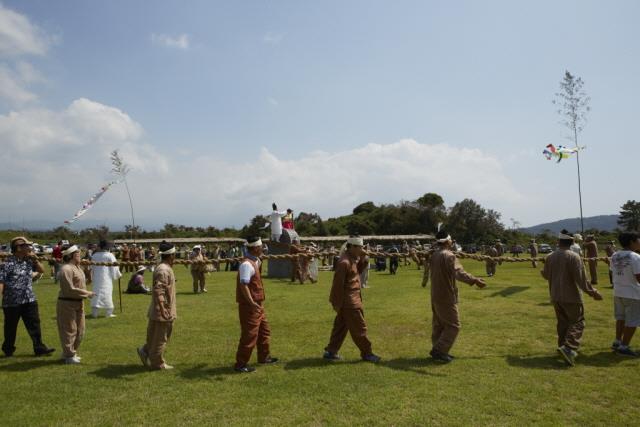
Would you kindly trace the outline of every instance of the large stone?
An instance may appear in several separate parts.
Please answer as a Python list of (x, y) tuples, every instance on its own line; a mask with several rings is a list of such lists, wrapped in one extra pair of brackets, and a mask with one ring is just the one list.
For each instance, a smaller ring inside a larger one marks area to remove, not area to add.
[[(290, 245), (295, 241), (299, 242), (300, 240), (298, 235), (294, 230), (284, 229), (279, 242), (269, 242), (269, 255), (276, 255), (289, 254), (290, 250)], [(292, 269), (291, 260), (282, 260), (268, 259), (268, 273), (267, 277), (272, 278), (279, 278), (290, 279), (292, 275)]]

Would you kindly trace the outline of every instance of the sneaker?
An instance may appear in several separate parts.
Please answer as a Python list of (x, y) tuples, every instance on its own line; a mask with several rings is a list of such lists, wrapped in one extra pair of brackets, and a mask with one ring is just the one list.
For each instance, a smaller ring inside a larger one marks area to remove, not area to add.
[(575, 359), (578, 355), (577, 352), (563, 345), (557, 349), (558, 353), (562, 356), (566, 363), (570, 366), (574, 366), (575, 364)]
[(341, 360), (341, 356), (337, 353), (333, 353), (329, 351), (325, 351), (323, 355), (323, 359), (333, 361)]
[(206, 293), (208, 292), (207, 289), (202, 289), (201, 292)]
[(365, 361), (374, 363), (378, 363), (381, 359), (382, 358), (372, 353), (362, 357), (362, 360)]
[(114, 314), (113, 314), (111, 314), (105, 317), (110, 318), (114, 318), (118, 316)]
[(171, 370), (175, 368), (173, 366), (166, 363), (160, 365), (159, 370)]
[(64, 361), (65, 364), (80, 364), (81, 362), (80, 358), (73, 356), (74, 357), (65, 358)]
[(434, 361), (445, 363), (450, 363), (453, 359), (453, 357), (447, 354), (434, 349), (432, 349), (429, 353), (429, 354)]
[(148, 354), (145, 352), (143, 347), (139, 347), (138, 349), (137, 347), (137, 353), (142, 363), (145, 367), (149, 367)]
[(46, 348), (39, 349), (34, 352), (34, 353), (36, 357), (43, 356), (47, 356), (51, 355), (51, 353), (55, 352), (55, 349), (51, 348), (48, 348), (44, 347)]
[(616, 353), (622, 355), (634, 357), (639, 357), (640, 353), (637, 352), (632, 350), (629, 346), (625, 346), (621, 344), (616, 350)]
[(263, 364), (273, 364), (277, 362), (278, 362), (279, 359), (278, 358), (268, 357), (263, 361), (258, 363)]
[(245, 366), (238, 367), (234, 367), (234, 371), (241, 373), (250, 373), (255, 371), (255, 368), (251, 367), (247, 365), (243, 365)]
[(621, 341), (616, 339), (617, 340), (614, 340), (611, 346), (611, 349), (615, 351), (622, 345)]

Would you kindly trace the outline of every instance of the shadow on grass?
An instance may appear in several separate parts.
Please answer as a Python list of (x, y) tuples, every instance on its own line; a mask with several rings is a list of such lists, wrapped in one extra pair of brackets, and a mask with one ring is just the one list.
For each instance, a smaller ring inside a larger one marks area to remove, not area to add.
[[(428, 358), (399, 358), (387, 360), (383, 359), (376, 365), (378, 366), (398, 370), (416, 373), (423, 375), (440, 376), (444, 375), (426, 371), (419, 368), (432, 367), (436, 368), (442, 365)], [(325, 360), (320, 357), (314, 357), (289, 361), (284, 367), (285, 370), (294, 370), (314, 368), (325, 368), (328, 366), (337, 366), (352, 365), (364, 363), (370, 363), (360, 360), (351, 360), (331, 361)]]
[(149, 369), (141, 365), (127, 364), (129, 365), (108, 365), (104, 367), (94, 371), (90, 372), (89, 374), (102, 378), (107, 379), (129, 379), (125, 377), (133, 375), (149, 372)]
[(332, 361), (326, 360), (321, 357), (312, 357), (314, 358), (309, 358), (293, 360), (287, 362), (284, 367), (285, 370), (294, 370), (310, 368), (314, 368), (325, 367), (335, 365), (350, 365), (363, 362), (359, 360), (354, 360), (344, 361), (346, 360)]
[(513, 286), (509, 287), (493, 293), (493, 294), (489, 295), (490, 297), (494, 297), (498, 296), (507, 297), (512, 295), (518, 293), (522, 292), (530, 288), (529, 286)]
[[(567, 369), (568, 367), (558, 354), (551, 355), (527, 357), (507, 356), (506, 360), (509, 365), (517, 367), (536, 369)], [(626, 361), (639, 360), (632, 358), (618, 355), (610, 351), (602, 351), (602, 352), (591, 354), (580, 354), (576, 359), (576, 366), (608, 367), (613, 366)]]
[(438, 368), (444, 365), (429, 358), (423, 357), (421, 358), (399, 358), (386, 361), (384, 360), (380, 362), (380, 365), (391, 369), (415, 373), (422, 375), (435, 376), (446, 376), (443, 374), (427, 371), (420, 368)]
[[(46, 367), (54, 365), (58, 365), (62, 363), (60, 359), (54, 358), (49, 358), (47, 359), (42, 359), (32, 360), (21, 362), (11, 363), (4, 365), (0, 365), (0, 371), (11, 372), (24, 372), (43, 367)], [(8, 359), (2, 359), (5, 360), (10, 360)]]
[(235, 372), (232, 366), (209, 367), (205, 364), (199, 364), (187, 369), (181, 370), (179, 373), (180, 376), (186, 379), (205, 379), (212, 378), (219, 381), (223, 380), (223, 376), (230, 375), (242, 375), (242, 374)]

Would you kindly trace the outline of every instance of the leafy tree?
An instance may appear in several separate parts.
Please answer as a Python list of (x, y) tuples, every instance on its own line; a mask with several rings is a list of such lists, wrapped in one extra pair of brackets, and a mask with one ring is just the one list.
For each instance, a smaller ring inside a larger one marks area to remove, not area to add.
[(625, 231), (636, 231), (640, 230), (640, 202), (636, 202), (635, 200), (628, 200), (621, 208), (621, 209), (617, 223), (624, 228)]
[[(568, 71), (565, 71), (564, 77), (560, 84), (560, 91), (555, 94), (556, 98), (552, 103), (560, 108), (556, 111), (561, 115), (562, 119), (560, 123), (569, 129), (570, 133), (567, 137), (578, 148), (578, 133), (580, 133), (586, 123), (586, 113), (590, 111), (590, 98), (583, 89), (584, 83), (581, 78), (573, 75)], [(578, 186), (580, 210), (581, 230), (584, 233), (584, 226), (581, 191), (579, 153), (576, 153), (577, 168), (578, 176)]]
[(450, 211), (446, 223), (446, 227), (449, 232), (457, 241), (466, 243), (482, 241), (489, 241), (501, 236), (504, 232), (504, 228), (500, 221), (500, 214), (493, 210), (487, 210), (471, 199), (466, 199), (455, 204)]
[(353, 210), (353, 215), (364, 214), (362, 213), (367, 214), (373, 212), (376, 208), (375, 204), (373, 202), (369, 201), (356, 206)]
[(240, 236), (245, 239), (249, 237), (254, 236), (266, 237), (266, 232), (264, 226), (267, 222), (267, 218), (263, 215), (257, 215), (251, 220), (249, 225), (245, 225), (240, 231)]

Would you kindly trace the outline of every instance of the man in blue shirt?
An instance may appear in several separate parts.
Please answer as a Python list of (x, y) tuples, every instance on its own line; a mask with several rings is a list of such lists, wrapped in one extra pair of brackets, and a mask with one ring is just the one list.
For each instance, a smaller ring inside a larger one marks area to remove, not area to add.
[(12, 356), (15, 350), (15, 343), (18, 323), (21, 317), (32, 340), (35, 356), (49, 355), (55, 350), (48, 347), (42, 342), (38, 306), (32, 287), (33, 280), (39, 279), (45, 270), (32, 252), (32, 244), (25, 237), (19, 236), (11, 240), (11, 247), (12, 255), (6, 258), (4, 263), (0, 265), (0, 292), (2, 296), (2, 306), (4, 314), (4, 341), (2, 345), (2, 350), (7, 358)]

